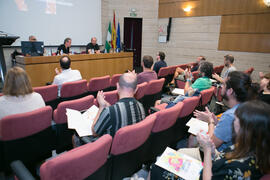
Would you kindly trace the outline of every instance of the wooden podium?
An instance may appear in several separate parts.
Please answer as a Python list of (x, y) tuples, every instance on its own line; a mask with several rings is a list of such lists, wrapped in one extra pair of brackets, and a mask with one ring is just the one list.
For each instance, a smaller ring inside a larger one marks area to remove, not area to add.
[[(123, 73), (128, 70), (133, 70), (133, 52), (122, 52), (120, 53), (116, 53), (94, 54), (90, 54), (68, 55), (71, 59), (71, 68), (76, 69), (80, 71), (83, 79), (88, 80), (93, 77), (98, 77), (106, 75), (111, 75), (119, 73)], [(52, 82), (54, 78), (55, 74), (55, 68), (60, 68), (59, 60), (61, 56), (42, 56), (30, 57), (16, 56), (16, 63), (25, 69), (29, 76), (33, 87), (42, 86), (46, 85), (47, 82)]]

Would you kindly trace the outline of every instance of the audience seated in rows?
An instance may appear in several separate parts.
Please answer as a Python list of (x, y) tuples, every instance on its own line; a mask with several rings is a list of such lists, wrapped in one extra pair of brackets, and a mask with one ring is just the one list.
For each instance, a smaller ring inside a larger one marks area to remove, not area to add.
[(129, 73), (125, 73), (121, 76), (117, 85), (117, 89), (119, 97), (119, 101), (113, 105), (110, 105), (105, 99), (104, 95), (102, 91), (98, 92), (97, 99), (99, 105), (99, 109), (98, 113), (93, 122), (92, 129), (94, 136), (101, 136), (104, 134), (109, 134), (114, 137), (116, 131), (122, 127), (129, 125), (134, 124), (141, 121), (145, 118), (145, 114), (144, 110), (143, 105), (134, 98), (135, 93), (137, 88), (137, 76), (134, 71)]
[(186, 80), (185, 77), (187, 71), (192, 71), (190, 72), (198, 71), (199, 69), (200, 63), (205, 61), (207, 59), (203, 56), (199, 56), (198, 58), (197, 56), (196, 64), (193, 66), (188, 65), (187, 69), (185, 70), (179, 67), (177, 67), (175, 71), (174, 76), (170, 84), (174, 84), (175, 83), (175, 79), (178, 79), (184, 81)]
[(3, 96), (0, 97), (0, 120), (4, 117), (9, 115), (21, 113), (28, 112), (38, 109), (42, 107), (45, 107), (45, 103), (41, 95), (33, 91), (29, 78), (27, 74), (22, 68), (18, 67), (14, 67), (10, 69), (9, 70), (6, 76), (3, 91)]
[[(200, 175), (200, 179), (206, 180), (215, 179), (260, 179), (262, 175), (270, 172), (270, 150), (269, 152), (270, 136), (269, 132), (270, 126), (270, 106), (262, 101), (250, 101), (239, 105), (234, 114), (236, 119), (233, 122), (233, 129), (236, 135), (234, 144), (220, 153), (216, 153), (214, 150), (215, 146), (210, 136), (202, 134), (198, 134), (197, 137), (199, 143), (202, 148), (204, 153), (203, 166), (203, 170)], [(174, 177), (174, 179), (182, 179), (163, 169), (153, 165), (151, 172), (151, 179), (158, 180), (163, 180), (167, 177)], [(195, 157), (200, 157), (199, 150), (190, 148), (185, 150), (191, 155)], [(180, 152), (184, 152), (180, 148)]]
[(210, 80), (213, 70), (213, 64), (209, 62), (205, 61), (203, 62), (201, 62), (199, 67), (199, 71), (202, 77), (198, 78), (192, 85), (191, 78), (191, 71), (186, 71), (186, 73), (187, 83), (186, 81), (184, 92), (185, 92), (185, 96), (180, 95), (172, 102), (167, 102), (163, 100), (159, 101), (161, 100), (156, 101), (155, 105), (159, 105), (161, 103), (169, 103), (168, 107), (170, 107), (175, 104), (179, 102), (184, 100), (186, 98), (191, 97), (194, 95), (199, 95), (200, 91), (208, 89), (212, 86), (212, 82)]
[(266, 102), (266, 103), (270, 104), (270, 73), (266, 74), (262, 77), (260, 84), (260, 89), (261, 91), (259, 95), (259, 99)]
[[(253, 92), (253, 87), (250, 76), (242, 72), (238, 71), (230, 72), (222, 85), (221, 95), (228, 103), (229, 109), (223, 113), (219, 121), (218, 122), (217, 117), (206, 108), (206, 112), (199, 111), (195, 111), (194, 114), (198, 119), (208, 122), (208, 133), (210, 137), (215, 145), (218, 151), (222, 151), (232, 145), (232, 123), (234, 120), (234, 113), (237, 108), (239, 104), (251, 99), (255, 99), (254, 90)], [(189, 143), (189, 147), (196, 147), (196, 141), (194, 136), (190, 134)]]
[(157, 62), (155, 62), (153, 69), (156, 73), (157, 75), (158, 73), (160, 69), (160, 68), (165, 67), (167, 67), (167, 63), (165, 61), (165, 53), (160, 51), (157, 55), (156, 60), (157, 58)]
[(227, 55), (225, 56), (224, 57), (224, 66), (227, 68), (223, 75), (221, 77), (217, 74), (215, 74), (217, 73), (213, 74), (213, 78), (217, 80), (218, 82), (223, 83), (224, 79), (227, 77), (230, 72), (235, 71), (236, 71), (236, 69), (234, 65), (233, 66), (234, 61), (234, 57), (231, 55)]
[(60, 59), (60, 63), (61, 69), (59, 72), (58, 68), (55, 68), (55, 71), (57, 75), (55, 76), (52, 84), (54, 84), (58, 85), (58, 94), (59, 98), (61, 96), (60, 91), (61, 93), (61, 85), (66, 82), (70, 82), (80, 80), (83, 78), (78, 70), (72, 70), (70, 67), (71, 63), (71, 59), (67, 56), (62, 56)]
[(139, 73), (137, 76), (138, 80), (138, 84), (140, 84), (144, 82), (148, 82), (152, 80), (156, 80), (157, 79), (157, 75), (155, 71), (152, 70), (153, 64), (153, 58), (151, 56), (147, 55), (143, 57), (142, 68), (143, 66), (143, 72)]

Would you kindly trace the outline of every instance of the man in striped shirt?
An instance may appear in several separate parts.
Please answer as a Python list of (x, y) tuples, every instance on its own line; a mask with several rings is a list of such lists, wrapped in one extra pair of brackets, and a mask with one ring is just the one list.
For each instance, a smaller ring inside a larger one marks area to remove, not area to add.
[(104, 99), (104, 95), (102, 91), (98, 92), (97, 96), (97, 100), (99, 104), (99, 110), (97, 115), (94, 120), (92, 127), (93, 135), (96, 136), (100, 136), (104, 134), (109, 134), (113, 136), (115, 135), (116, 131), (122, 127), (136, 123), (143, 120), (145, 118), (145, 114), (144, 110), (143, 105), (134, 98), (135, 93), (137, 88), (137, 75), (133, 72), (128, 72), (130, 73), (125, 73), (121, 76), (117, 85), (117, 89), (119, 97), (119, 101), (115, 104), (111, 105)]

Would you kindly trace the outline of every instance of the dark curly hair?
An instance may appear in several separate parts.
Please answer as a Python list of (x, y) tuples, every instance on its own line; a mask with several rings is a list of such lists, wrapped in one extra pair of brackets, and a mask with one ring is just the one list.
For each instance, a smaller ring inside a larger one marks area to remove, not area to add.
[(201, 61), (199, 68), (200, 72), (205, 74), (206, 77), (210, 78), (212, 77), (213, 69), (213, 65), (212, 63), (207, 61), (203, 61), (202, 63)]

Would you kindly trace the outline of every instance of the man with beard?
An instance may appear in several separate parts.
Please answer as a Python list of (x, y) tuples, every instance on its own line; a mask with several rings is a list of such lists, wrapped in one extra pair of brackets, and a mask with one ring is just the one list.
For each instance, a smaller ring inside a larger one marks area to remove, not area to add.
[(235, 65), (234, 67), (233, 65), (234, 61), (234, 57), (231, 55), (228, 55), (224, 56), (224, 65), (227, 69), (224, 74), (220, 77), (219, 75), (215, 73), (212, 77), (221, 83), (223, 83), (224, 79), (227, 77), (230, 72), (235, 71), (236, 71)]
[[(240, 103), (244, 102), (251, 99), (251, 97), (254, 97), (252, 88), (253, 88), (250, 76), (242, 72), (237, 71), (233, 71), (228, 74), (227, 78), (223, 81), (221, 93), (224, 99), (228, 101), (228, 106), (231, 108), (223, 113), (219, 121), (218, 122), (217, 117), (206, 108), (206, 112), (199, 111), (195, 111), (194, 114), (198, 119), (208, 122), (208, 133), (216, 147), (218, 151), (221, 151), (232, 145), (232, 135), (233, 133), (232, 128), (232, 124), (234, 120), (234, 113)], [(195, 147), (197, 143), (195, 136), (191, 135), (189, 139), (189, 147)]]

